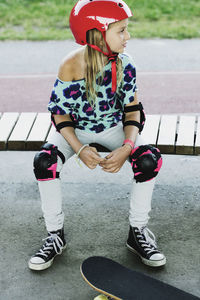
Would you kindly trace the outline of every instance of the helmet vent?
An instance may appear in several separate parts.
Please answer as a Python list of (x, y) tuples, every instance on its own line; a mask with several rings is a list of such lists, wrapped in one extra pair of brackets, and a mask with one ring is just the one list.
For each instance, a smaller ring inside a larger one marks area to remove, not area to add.
[(123, 4), (122, 3), (118, 3), (118, 6), (122, 8), (123, 6)]

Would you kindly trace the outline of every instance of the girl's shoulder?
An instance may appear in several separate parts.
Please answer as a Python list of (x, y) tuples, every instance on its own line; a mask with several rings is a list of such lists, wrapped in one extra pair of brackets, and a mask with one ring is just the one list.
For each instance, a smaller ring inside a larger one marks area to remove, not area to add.
[(78, 49), (77, 50), (70, 53), (63, 59), (60, 65), (58, 73), (58, 77), (60, 80), (68, 82), (81, 79), (84, 77), (84, 51), (82, 47)]
[(122, 61), (123, 70), (124, 69), (136, 68), (135, 63), (132, 57), (127, 53), (124, 53), (119, 55)]

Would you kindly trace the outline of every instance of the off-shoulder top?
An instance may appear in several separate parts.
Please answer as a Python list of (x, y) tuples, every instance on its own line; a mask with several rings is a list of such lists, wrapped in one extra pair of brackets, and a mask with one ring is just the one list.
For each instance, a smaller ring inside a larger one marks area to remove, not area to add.
[(91, 106), (86, 96), (85, 79), (70, 81), (63, 81), (58, 78), (56, 79), (48, 106), (48, 110), (53, 114), (58, 114), (60, 115), (69, 114), (75, 123), (75, 127), (88, 132), (94, 132), (98, 133), (115, 126), (121, 121), (125, 105), (134, 101), (134, 96), (137, 89), (136, 84), (136, 70), (132, 58), (126, 54), (119, 54), (122, 61), (123, 71), (123, 76), (121, 85), (115, 93), (112, 92), (112, 88), (111, 61), (104, 68), (104, 76), (101, 85), (98, 84), (98, 78), (100, 74), (97, 75), (96, 90), (97, 88), (97, 96), (95, 100), (95, 107)]

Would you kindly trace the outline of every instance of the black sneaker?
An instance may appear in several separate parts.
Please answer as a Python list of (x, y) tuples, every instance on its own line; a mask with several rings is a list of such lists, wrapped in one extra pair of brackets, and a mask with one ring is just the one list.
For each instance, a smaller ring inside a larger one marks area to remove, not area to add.
[(35, 255), (31, 257), (28, 264), (29, 268), (33, 270), (44, 270), (50, 267), (53, 263), (55, 256), (60, 255), (62, 252), (66, 247), (66, 242), (64, 236), (64, 230), (63, 229), (56, 231), (52, 232), (48, 232), (48, 237), (42, 240), (45, 240), (45, 242), (41, 248)]
[(140, 257), (144, 264), (154, 267), (158, 267), (166, 264), (166, 258), (157, 248), (157, 247), (154, 234), (146, 227), (143, 227), (140, 229), (136, 227), (132, 227), (130, 226), (129, 234), (126, 246), (127, 245), (128, 249), (140, 256)]

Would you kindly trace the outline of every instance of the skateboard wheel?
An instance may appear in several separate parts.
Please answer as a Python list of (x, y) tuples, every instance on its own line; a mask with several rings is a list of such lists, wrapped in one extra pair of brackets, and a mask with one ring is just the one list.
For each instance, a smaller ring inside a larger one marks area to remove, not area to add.
[(95, 296), (94, 300), (108, 300), (108, 298), (104, 295), (100, 295), (96, 297)]

